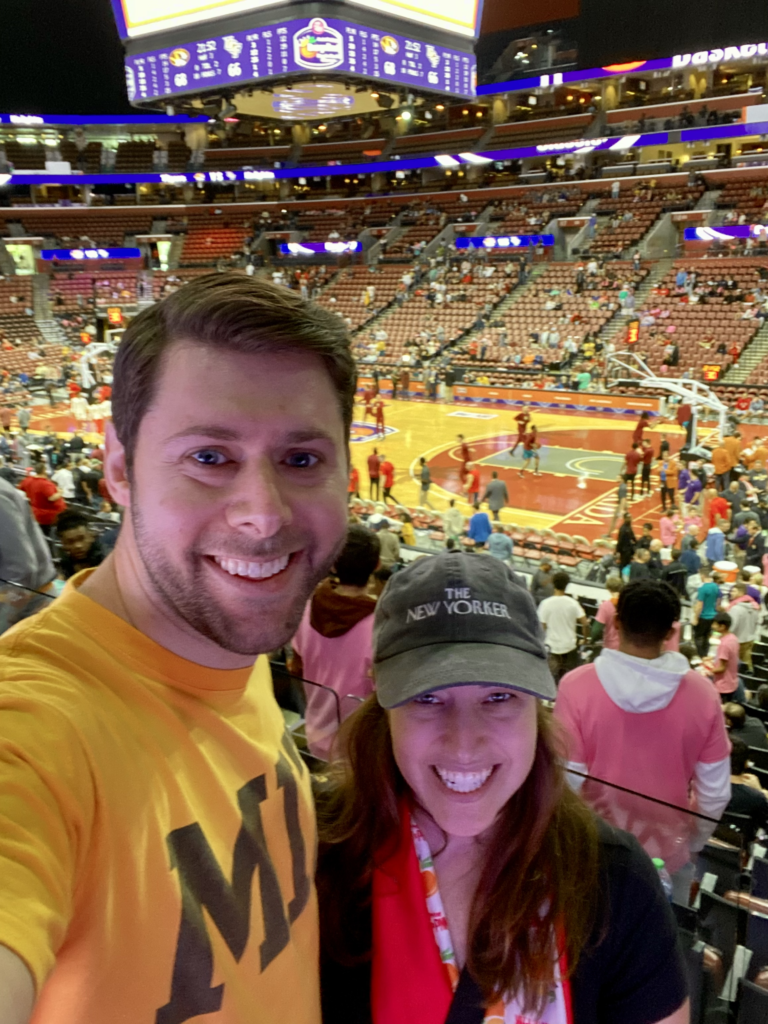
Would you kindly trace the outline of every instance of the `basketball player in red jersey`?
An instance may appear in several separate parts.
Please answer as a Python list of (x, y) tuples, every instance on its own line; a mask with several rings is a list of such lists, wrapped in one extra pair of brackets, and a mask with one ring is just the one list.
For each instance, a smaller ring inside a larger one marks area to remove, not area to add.
[(516, 442), (509, 452), (510, 456), (514, 455), (516, 450), (519, 445), (524, 445), (524, 439), (528, 429), (528, 425), (531, 419), (530, 410), (528, 405), (524, 405), (522, 411), (514, 417), (518, 425), (518, 434)]
[(523, 442), (523, 464), (519, 474), (522, 478), (527, 467), (529, 466), (532, 459), (534, 463), (534, 476), (540, 476), (539, 467), (540, 457), (539, 455), (540, 443), (538, 439), (537, 429), (535, 425), (531, 425), (529, 431), (524, 435)]
[(375, 410), (373, 404), (375, 393), (374, 389), (368, 389), (363, 392), (363, 397), (361, 403), (364, 407), (363, 422), (366, 422), (369, 414), (375, 420)]
[(373, 409), (375, 413), (376, 431), (376, 435), (383, 437), (385, 436), (384, 408), (384, 402), (379, 398), (373, 404)]
[(462, 485), (467, 475), (467, 466), (471, 459), (473, 449), (467, 445), (463, 434), (458, 434), (457, 438), (459, 442), (459, 453), (461, 461), (460, 478)]

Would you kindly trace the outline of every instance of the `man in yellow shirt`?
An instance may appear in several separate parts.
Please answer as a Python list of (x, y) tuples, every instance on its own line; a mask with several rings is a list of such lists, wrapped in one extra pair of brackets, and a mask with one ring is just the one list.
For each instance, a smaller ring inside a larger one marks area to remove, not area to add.
[(285, 289), (242, 275), (206, 275), (138, 315), (126, 331), (114, 367), (113, 424), (107, 425), (104, 473), (110, 492), (126, 514), (115, 551), (99, 568), (79, 573), (49, 608), (7, 632), (0, 642), (0, 1021), (4, 1024), (178, 1024), (190, 1020), (226, 1024), (320, 1024), (314, 884), (315, 831), (309, 780), (272, 694), (265, 654), (293, 636), (314, 585), (326, 576), (345, 538), (348, 443), (356, 372), (342, 321)]

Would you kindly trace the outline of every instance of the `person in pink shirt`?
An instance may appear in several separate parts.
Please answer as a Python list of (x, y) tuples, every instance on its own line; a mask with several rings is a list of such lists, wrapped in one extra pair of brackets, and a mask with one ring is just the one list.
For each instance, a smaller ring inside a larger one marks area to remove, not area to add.
[(715, 660), (706, 660), (703, 664), (711, 675), (716, 688), (724, 702), (730, 699), (745, 701), (746, 697), (743, 685), (738, 677), (739, 649), (739, 642), (734, 633), (730, 632), (732, 621), (731, 616), (726, 612), (718, 612), (714, 619), (713, 628), (714, 632), (720, 635)]
[[(650, 856), (663, 858), (672, 877), (674, 897), (687, 905), (693, 870), (690, 855), (703, 847), (730, 799), (730, 746), (717, 693), (711, 682), (692, 669), (682, 653), (661, 650), (680, 618), (680, 597), (664, 582), (645, 579), (626, 585), (619, 594), (615, 619), (619, 637), (619, 650), (605, 649), (594, 662), (567, 673), (560, 682), (553, 715), (566, 730), (569, 769), (580, 774), (570, 776), (571, 782), (604, 819), (635, 834)], [(709, 822), (686, 813), (689, 807), (714, 820)]]
[(323, 760), (329, 760), (339, 726), (374, 689), (371, 675), (373, 618), (377, 601), (366, 593), (368, 580), (379, 564), (380, 544), (378, 536), (366, 527), (355, 524), (348, 527), (346, 545), (337, 558), (334, 568), (334, 576), (320, 583), (306, 606), (300, 625), (291, 643), (294, 653), (287, 667), (293, 675), (303, 678), (306, 701), (305, 715), (307, 743), (311, 754)]
[(681, 527), (680, 517), (676, 511), (674, 512), (665, 512), (662, 516), (659, 523), (660, 538), (663, 546), (666, 548), (671, 548), (675, 546), (675, 542)]
[(615, 616), (616, 606), (623, 583), (619, 576), (606, 578), (605, 587), (609, 593), (609, 597), (600, 604), (592, 624), (591, 639), (595, 641), (602, 640), (603, 649), (619, 649), (619, 638), (615, 623)]

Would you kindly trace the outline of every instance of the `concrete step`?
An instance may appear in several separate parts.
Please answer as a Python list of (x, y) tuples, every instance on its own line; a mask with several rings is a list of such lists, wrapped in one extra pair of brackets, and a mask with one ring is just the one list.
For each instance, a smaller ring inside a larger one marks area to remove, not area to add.
[(722, 382), (739, 384), (745, 382), (747, 377), (768, 355), (768, 323), (764, 323), (762, 327), (758, 330), (744, 350), (739, 360), (738, 365), (734, 365), (728, 368)]
[(38, 319), (36, 316), (35, 321), (36, 325), (47, 342), (51, 344), (62, 345), (67, 345), (67, 337), (63, 330), (56, 320), (52, 319)]
[(705, 191), (693, 209), (702, 210), (715, 210), (716, 203), (721, 193), (722, 189), (713, 189)]

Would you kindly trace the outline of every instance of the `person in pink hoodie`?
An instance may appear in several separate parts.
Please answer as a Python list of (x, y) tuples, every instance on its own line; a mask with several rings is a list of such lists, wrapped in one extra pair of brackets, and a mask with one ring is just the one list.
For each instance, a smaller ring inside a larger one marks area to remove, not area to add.
[[(662, 650), (680, 619), (680, 600), (666, 583), (645, 579), (626, 585), (620, 592), (616, 610), (619, 649), (604, 649), (597, 659), (566, 674), (560, 682), (553, 714), (567, 734), (569, 781), (606, 820), (635, 834), (650, 856), (662, 857), (672, 877), (675, 898), (686, 904), (694, 870), (691, 855), (703, 847), (730, 799), (730, 746), (716, 689), (708, 679), (692, 670), (682, 653)], [(689, 806), (707, 817), (694, 819), (685, 812)]]
[(676, 511), (664, 512), (660, 520), (659, 527), (661, 543), (666, 548), (671, 548), (675, 546), (675, 542), (679, 533), (681, 526), (680, 517)]
[(306, 734), (310, 753), (324, 760), (330, 760), (335, 737), (342, 720), (349, 716), (374, 689), (371, 671), (373, 618), (377, 600), (367, 594), (368, 580), (379, 564), (380, 545), (378, 535), (361, 524), (348, 527), (347, 541), (334, 566), (334, 575), (319, 584), (307, 605), (301, 622), (292, 641), (293, 656), (288, 665), (290, 672), (304, 679)]

